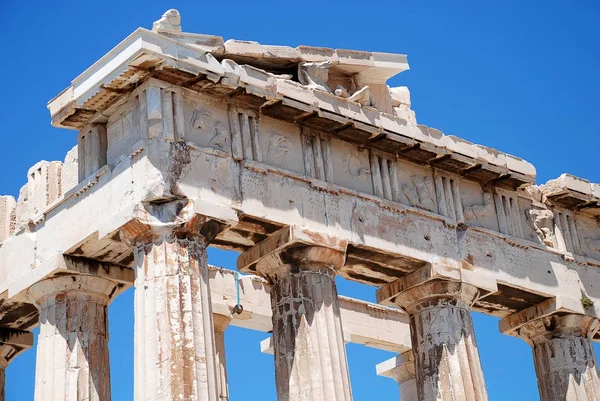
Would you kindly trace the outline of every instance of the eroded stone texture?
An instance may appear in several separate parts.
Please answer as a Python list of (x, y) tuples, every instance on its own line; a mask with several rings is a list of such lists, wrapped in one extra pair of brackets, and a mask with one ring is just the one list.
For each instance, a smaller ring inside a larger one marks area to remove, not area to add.
[(215, 342), (217, 366), (218, 386), (218, 399), (221, 401), (228, 401), (229, 399), (228, 385), (226, 361), (225, 339), (224, 337), (225, 331), (229, 324), (232, 318), (230, 314), (220, 314), (214, 313), (213, 317), (215, 336)]
[(258, 263), (258, 271), (272, 282), (271, 295), (271, 302), (273, 314), (273, 334), (277, 393), (279, 401), (348, 401), (352, 399), (347, 365), (347, 361), (335, 279), (335, 271), (343, 262), (344, 258), (341, 252), (319, 247), (293, 248), (282, 254), (281, 258), (289, 263), (271, 266), (268, 260)]
[(6, 239), (13, 234), (16, 224), (16, 203), (15, 199), (11, 196), (0, 196), (0, 243)]
[(470, 312), (470, 308), (478, 293), (478, 288), (465, 283), (439, 280), (434, 280), (413, 287), (398, 295), (395, 302), (409, 313), (419, 401), (483, 401), (488, 400)]
[(40, 310), (40, 328), (37, 347), (35, 401), (111, 401), (107, 311), (110, 298), (116, 289), (116, 284), (109, 280), (97, 277), (68, 275), (44, 280), (31, 286), (28, 293)]
[(5, 389), (6, 371), (6, 367), (8, 367), (4, 364), (0, 364), (0, 401), (5, 401)]
[(136, 273), (135, 289), (135, 400), (165, 400), (217, 401), (217, 387), (216, 362), (206, 250), (207, 242), (204, 237), (188, 232), (169, 232), (155, 233), (151, 239), (139, 240), (134, 249), (134, 261)]
[(578, 315), (566, 315), (564, 316), (552, 316), (531, 321), (522, 326), (519, 331), (519, 336), (528, 342), (533, 348), (534, 363), (537, 375), (541, 401), (585, 401), (600, 400), (600, 379), (598, 373), (596, 359), (590, 337), (597, 328), (597, 322), (593, 317)]

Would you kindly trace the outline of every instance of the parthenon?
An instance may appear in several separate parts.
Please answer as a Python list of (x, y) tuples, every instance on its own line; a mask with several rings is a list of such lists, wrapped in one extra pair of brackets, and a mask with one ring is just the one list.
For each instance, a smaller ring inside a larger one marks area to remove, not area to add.
[[(600, 185), (567, 173), (538, 186), (535, 167), (524, 160), (417, 123), (407, 87), (389, 87), (388, 80), (409, 68), (406, 55), (304, 46), (274, 46), (182, 31), (180, 12), (171, 8), (148, 30), (140, 27), (81, 74), (48, 104), (53, 126), (77, 131), (77, 145), (60, 161), (41, 161), (31, 168), (17, 198), (0, 195), (0, 401), (4, 401), (5, 369), (13, 359), (33, 346), (33, 328), (40, 326), (36, 346), (35, 401), (111, 401), (107, 307), (123, 291), (135, 287), (134, 395), (135, 401), (229, 401), (224, 333), (230, 325), (272, 334), (260, 347), (273, 355), (277, 395), (279, 401), (352, 401), (345, 344), (356, 343), (398, 354), (376, 366), (377, 374), (397, 381), (401, 401), (487, 401), (488, 397), (471, 317), (472, 310), (499, 317), (499, 332), (519, 338), (531, 346), (541, 401), (600, 401), (600, 380), (592, 343), (600, 339)], [(377, 288), (377, 304), (337, 295), (336, 276)], [(238, 251), (237, 272), (207, 264), (207, 247)]]

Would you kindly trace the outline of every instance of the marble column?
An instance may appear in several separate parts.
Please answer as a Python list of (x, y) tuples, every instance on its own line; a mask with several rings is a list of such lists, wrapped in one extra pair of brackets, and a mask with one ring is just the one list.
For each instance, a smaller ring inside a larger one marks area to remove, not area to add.
[(488, 399), (470, 311), (471, 305), (477, 296), (479, 289), (469, 284), (437, 279), (413, 286), (398, 294), (395, 299), (396, 304), (406, 310), (410, 317), (411, 340), (414, 354), (418, 396), (418, 401), (484, 401)]
[(257, 263), (257, 271), (272, 283), (270, 292), (272, 309), (274, 354), (277, 392), (279, 401), (348, 401), (352, 399), (342, 325), (335, 281), (336, 270), (344, 263), (344, 254), (339, 251), (317, 246), (299, 246), (285, 250), (276, 258), (267, 257)]
[(402, 354), (381, 363), (376, 366), (377, 375), (391, 378), (396, 381), (399, 387), (401, 401), (418, 401), (414, 359), (412, 351), (408, 351)]
[(164, 401), (218, 401), (217, 360), (213, 327), (206, 248), (208, 241), (195, 230), (181, 228), (163, 229), (143, 232), (134, 240), (135, 296), (135, 346), (134, 350), (135, 370), (135, 401)]
[(6, 372), (7, 364), (4, 360), (0, 360), (0, 401), (5, 401), (5, 388)]
[(537, 375), (541, 401), (592, 401), (600, 400), (600, 380), (595, 356), (591, 339), (592, 332), (598, 328), (598, 321), (593, 317), (581, 315), (553, 315), (527, 322), (519, 328), (518, 335), (532, 346), (535, 367)]
[(213, 312), (213, 317), (215, 337), (216, 356), (218, 385), (218, 395), (219, 401), (229, 401), (228, 383), (226, 361), (225, 341), (224, 334), (231, 321), (232, 317), (227, 307), (227, 311), (223, 313), (219, 313)]
[(29, 288), (28, 293), (39, 309), (40, 332), (38, 336), (36, 370), (35, 401), (110, 401), (111, 397), (107, 314), (108, 304), (117, 287), (115, 283), (105, 278), (79, 275), (70, 275), (42, 280)]

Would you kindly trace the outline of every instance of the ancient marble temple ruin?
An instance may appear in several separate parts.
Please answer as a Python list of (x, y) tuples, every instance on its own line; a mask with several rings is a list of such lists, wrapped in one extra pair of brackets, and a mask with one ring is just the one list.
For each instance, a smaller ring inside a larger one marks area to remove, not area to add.
[[(224, 332), (229, 325), (271, 333), (262, 350), (273, 353), (279, 401), (351, 401), (345, 343), (352, 342), (399, 354), (377, 366), (378, 374), (397, 380), (402, 401), (486, 401), (487, 393), (470, 312), (477, 311), (500, 317), (499, 331), (530, 343), (542, 401), (600, 400), (600, 382), (592, 342), (600, 338), (600, 185), (566, 174), (537, 187), (535, 167), (521, 159), (417, 124), (407, 87), (389, 88), (387, 80), (409, 68), (405, 55), (301, 46), (292, 48), (183, 32), (179, 12), (170, 9), (150, 30), (139, 28), (85, 71), (48, 104), (53, 125), (77, 131), (77, 144), (62, 161), (41, 162), (32, 167), (18, 197), (0, 196), (0, 380), (3, 395), (5, 366), (34, 343), (31, 330), (38, 325), (35, 401), (107, 401), (111, 400), (107, 307), (125, 289), (135, 286), (135, 401), (228, 401)], [(337, 295), (335, 275), (376, 287), (379, 305)], [(207, 265), (208, 246), (238, 251), (239, 282), (234, 272)]]

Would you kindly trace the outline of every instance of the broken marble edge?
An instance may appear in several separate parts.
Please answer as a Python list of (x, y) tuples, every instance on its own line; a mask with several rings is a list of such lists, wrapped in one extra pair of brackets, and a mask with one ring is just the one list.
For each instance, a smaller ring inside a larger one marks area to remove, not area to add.
[[(238, 65), (235, 61), (224, 58), (220, 64), (213, 55), (200, 47), (179, 40), (172, 35), (157, 34), (143, 28), (139, 28), (130, 35), (75, 79), (70, 86), (47, 104), (52, 116), (54, 125), (58, 126), (79, 107), (85, 108), (86, 103), (117, 79), (141, 63), (152, 57), (161, 59), (163, 64), (174, 64), (178, 68), (184, 68), (193, 74), (203, 73), (217, 75), (214, 80), (232, 87), (244, 87), (252, 93), (273, 101), (288, 98), (372, 126), (411, 138), (478, 160), (524, 175), (532, 184), (535, 180), (535, 167), (523, 159), (480, 145), (476, 145), (460, 138), (443, 135), (441, 131), (429, 129), (424, 126), (407, 125), (402, 119), (369, 107), (364, 107), (334, 95), (318, 90), (310, 90), (298, 83), (278, 78), (261, 69), (246, 65)], [(351, 52), (331, 49), (333, 55), (328, 57), (335, 59), (338, 53)], [(327, 49), (299, 46), (303, 49), (318, 49), (319, 52), (327, 54)], [(222, 53), (217, 56), (244, 53), (238, 49), (236, 53)], [(130, 73), (131, 85), (136, 79), (136, 75)], [(430, 132), (439, 132), (438, 136), (432, 136)], [(373, 60), (374, 69), (378, 63)], [(384, 53), (365, 53), (379, 55)], [(390, 61), (382, 61), (384, 65)]]

